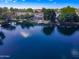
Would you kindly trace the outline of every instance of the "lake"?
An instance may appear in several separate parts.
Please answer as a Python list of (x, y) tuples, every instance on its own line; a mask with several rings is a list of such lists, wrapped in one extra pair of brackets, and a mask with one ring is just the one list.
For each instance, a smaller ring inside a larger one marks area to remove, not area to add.
[(18, 25), (14, 25), (2, 26), (0, 28), (0, 59), (2, 58), (3, 59), (79, 59), (79, 26), (60, 26), (50, 25), (52, 26), (46, 25), (33, 25), (35, 26), (20, 24), (16, 24)]

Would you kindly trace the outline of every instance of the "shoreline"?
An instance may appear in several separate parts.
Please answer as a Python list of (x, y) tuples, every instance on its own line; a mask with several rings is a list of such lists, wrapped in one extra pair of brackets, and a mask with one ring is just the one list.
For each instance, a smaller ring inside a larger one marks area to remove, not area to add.
[(33, 23), (38, 24), (51, 25), (55, 25), (60, 26), (64, 25), (68, 26), (79, 25), (79, 22), (57, 22), (59, 23), (55, 22), (53, 22), (42, 20), (44, 21), (40, 20), (42, 21), (35, 21), (31, 20), (27, 21), (21, 20), (13, 20), (9, 22), (3, 21), (5, 20), (0, 20), (0, 24), (4, 23), (8, 23), (6, 24), (14, 22), (19, 23), (28, 23), (35, 24)]

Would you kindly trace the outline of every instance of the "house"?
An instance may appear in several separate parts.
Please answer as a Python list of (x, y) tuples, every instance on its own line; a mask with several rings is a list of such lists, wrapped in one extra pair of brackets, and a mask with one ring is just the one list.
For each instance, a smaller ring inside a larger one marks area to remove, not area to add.
[(25, 15), (30, 14), (28, 15), (33, 15), (33, 13), (31, 12), (19, 11), (18, 11), (14, 13), (16, 14), (14, 15), (18, 16)]
[(79, 16), (79, 9), (77, 9), (75, 10), (77, 15)]
[(43, 14), (42, 9), (35, 9), (34, 12), (34, 20), (44, 20), (44, 12)]

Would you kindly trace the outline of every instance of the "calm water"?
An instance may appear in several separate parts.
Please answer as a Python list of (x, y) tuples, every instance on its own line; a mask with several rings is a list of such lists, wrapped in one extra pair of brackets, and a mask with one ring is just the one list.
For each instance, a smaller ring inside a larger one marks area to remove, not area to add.
[[(71, 27), (61, 26), (62, 27), (58, 26), (60, 27), (54, 26), (49, 26), (43, 25), (45, 26), (38, 25), (34, 26), (24, 25), (20, 24), (22, 25), (17, 25), (13, 26), (9, 25), (9, 26), (0, 27), (0, 56), (3, 55), (3, 56), (6, 55), (11, 57), (2, 57), (2, 59), (79, 59), (79, 27), (75, 26), (76, 27), (69, 26)], [(1, 56), (0, 58), (1, 59)]]

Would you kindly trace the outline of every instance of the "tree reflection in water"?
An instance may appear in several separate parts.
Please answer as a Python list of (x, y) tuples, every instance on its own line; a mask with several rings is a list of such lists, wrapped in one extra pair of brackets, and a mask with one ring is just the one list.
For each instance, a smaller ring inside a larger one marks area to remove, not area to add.
[(16, 28), (17, 27), (10, 25), (12, 24), (4, 23), (0, 25), (2, 26), (1, 27), (7, 30), (15, 30)]
[(45, 26), (43, 29), (43, 33), (46, 35), (51, 35), (54, 30), (54, 26), (53, 25), (51, 26)]
[(65, 35), (69, 36), (74, 34), (76, 30), (77, 31), (79, 29), (78, 26), (68, 26), (62, 25), (64, 26), (57, 26), (57, 28), (58, 32), (64, 35)]
[[(57, 27), (57, 31), (61, 34), (63, 35), (70, 36), (74, 34), (78, 29), (79, 31), (79, 26), (70, 26), (60, 25), (62, 26), (57, 26)], [(53, 26), (44, 26), (43, 31), (44, 34), (47, 35), (51, 35), (54, 30), (54, 29), (56, 26), (52, 25)]]
[(29, 28), (34, 26), (34, 24), (33, 23), (25, 22), (21, 22), (23, 23), (18, 23), (15, 25), (20, 25), (22, 29), (26, 28), (29, 29)]
[(3, 45), (3, 39), (5, 39), (5, 36), (3, 32), (1, 30), (0, 35), (0, 45)]

